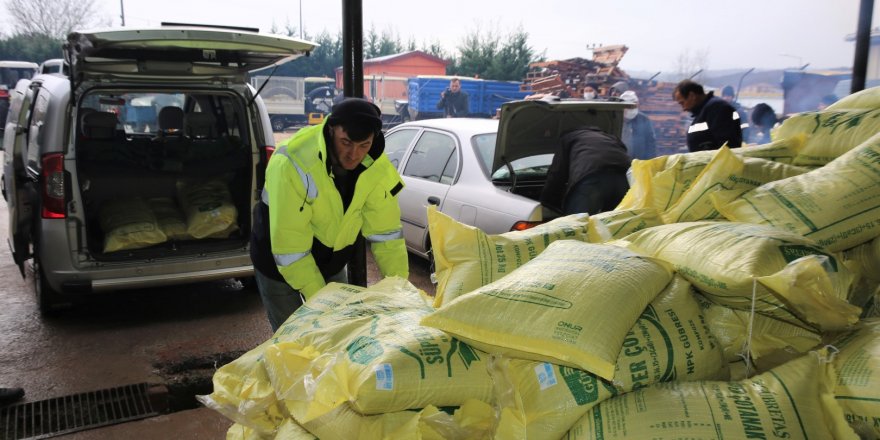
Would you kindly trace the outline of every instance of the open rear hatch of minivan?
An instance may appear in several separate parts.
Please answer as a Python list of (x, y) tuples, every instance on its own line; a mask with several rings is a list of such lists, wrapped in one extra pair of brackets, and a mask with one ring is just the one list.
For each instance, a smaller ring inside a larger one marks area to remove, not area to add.
[(82, 199), (88, 255), (100, 261), (160, 258), (245, 249), (248, 243), (252, 207), (257, 199), (254, 171), (265, 145), (273, 145), (272, 132), (263, 132), (264, 125), (247, 82), (248, 71), (291, 60), (315, 48), (314, 43), (283, 37), (261, 35), (246, 31), (177, 26), (157, 29), (95, 31), (70, 34), (66, 47), (74, 93), (75, 137), (74, 142), (78, 188)]
[(261, 34), (254, 29), (224, 28), (190, 25), (171, 25), (159, 28), (141, 29), (122, 28), (75, 32), (70, 34), (65, 45), (65, 57), (70, 66), (71, 81), (82, 81), (92, 77), (112, 76), (138, 78), (151, 78), (157, 76), (178, 76), (196, 79), (200, 77), (219, 77), (236, 78), (237, 83), (244, 83), (248, 72), (272, 65), (282, 64), (308, 53), (318, 45), (314, 43), (289, 37)]

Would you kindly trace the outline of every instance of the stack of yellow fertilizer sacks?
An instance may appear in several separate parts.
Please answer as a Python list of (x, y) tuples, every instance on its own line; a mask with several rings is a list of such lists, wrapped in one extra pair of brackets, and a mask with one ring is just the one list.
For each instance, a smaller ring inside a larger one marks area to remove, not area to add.
[(880, 320), (875, 307), (880, 275), (880, 94), (874, 90), (847, 98), (823, 112), (797, 115), (777, 129), (773, 144), (669, 156), (634, 163), (635, 185), (615, 212), (566, 216), (527, 231), (489, 235), (429, 209), (429, 224), (437, 270), (437, 292), (432, 302), (405, 280), (387, 279), (369, 288), (330, 284), (295, 313), (272, 339), (216, 372), (213, 393), (201, 400), (235, 421), (227, 438), (623, 439), (654, 438), (880, 438)]

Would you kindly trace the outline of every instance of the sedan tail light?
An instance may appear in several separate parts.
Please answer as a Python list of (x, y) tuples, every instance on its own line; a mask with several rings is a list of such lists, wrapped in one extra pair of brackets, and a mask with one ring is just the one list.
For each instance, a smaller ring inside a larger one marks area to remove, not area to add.
[(47, 219), (62, 219), (66, 217), (66, 208), (63, 162), (64, 156), (58, 153), (44, 155), (42, 158), (42, 169), (41, 174), (42, 188), (42, 218)]
[(511, 227), (510, 231), (521, 231), (529, 229), (542, 224), (542, 222), (519, 221)]

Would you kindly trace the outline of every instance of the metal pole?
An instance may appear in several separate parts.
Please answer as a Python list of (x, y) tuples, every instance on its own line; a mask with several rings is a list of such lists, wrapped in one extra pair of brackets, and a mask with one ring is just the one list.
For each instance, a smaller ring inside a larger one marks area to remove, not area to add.
[(125, 27), (124, 5), (124, 0), (120, 0), (121, 18), (121, 27)]
[(874, 0), (861, 0), (860, 5), (857, 31), (856, 36), (855, 55), (850, 92), (853, 93), (863, 90), (865, 87), (870, 44), (872, 14), (874, 7)]
[(300, 36), (302, 40), (303, 38), (303, 33), (302, 14), (302, 0), (300, 0), (299, 3), (299, 22)]
[[(363, 43), (362, 20), (362, 0), (343, 0), (343, 88), (345, 97), (363, 97)], [(348, 271), (349, 283), (365, 287), (367, 283), (366, 244), (364, 238), (361, 234), (354, 244), (354, 255), (348, 265)]]
[(358, 0), (343, 0), (343, 80), (344, 96), (349, 97), (363, 97), (363, 42), (362, 19), (362, 2)]

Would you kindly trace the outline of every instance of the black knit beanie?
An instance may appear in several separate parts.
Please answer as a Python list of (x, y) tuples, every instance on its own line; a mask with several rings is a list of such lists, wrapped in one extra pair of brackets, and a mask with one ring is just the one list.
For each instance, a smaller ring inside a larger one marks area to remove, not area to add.
[(366, 126), (374, 130), (381, 130), (382, 126), (381, 112), (378, 106), (364, 99), (349, 97), (333, 106), (327, 121), (329, 125), (340, 125), (347, 126), (354, 124)]

